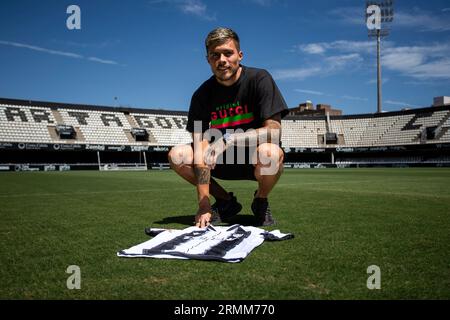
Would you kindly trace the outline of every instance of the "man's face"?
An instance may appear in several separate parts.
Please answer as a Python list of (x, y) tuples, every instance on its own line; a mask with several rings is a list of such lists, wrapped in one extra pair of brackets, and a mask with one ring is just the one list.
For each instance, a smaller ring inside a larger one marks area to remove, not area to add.
[(240, 67), (240, 63), (243, 57), (243, 53), (237, 49), (234, 40), (230, 40), (223, 44), (213, 47), (209, 48), (207, 59), (212, 71), (216, 78), (218, 82), (224, 85), (229, 86), (235, 83), (239, 78), (241, 71)]

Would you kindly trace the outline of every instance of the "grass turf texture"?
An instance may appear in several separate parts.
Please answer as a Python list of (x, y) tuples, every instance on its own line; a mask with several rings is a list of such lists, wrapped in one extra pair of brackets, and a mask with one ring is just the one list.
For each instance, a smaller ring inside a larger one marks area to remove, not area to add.
[[(332, 169), (286, 170), (270, 197), (271, 208), (278, 223), (273, 229), (294, 233), (296, 237), (288, 241), (264, 243), (253, 251), (241, 264), (187, 260), (118, 258), (115, 252), (147, 240), (144, 230), (147, 226), (181, 228), (191, 225), (196, 207), (196, 191), (171, 171), (125, 172), (33, 172), (0, 174), (0, 280), (0, 299), (450, 299), (450, 170), (442, 168), (428, 169)], [(234, 192), (244, 207), (242, 212), (233, 222), (246, 225), (252, 222), (250, 206), (256, 182), (224, 181), (223, 185)], [(367, 268), (372, 264), (381, 268), (381, 290), (367, 290)], [(81, 290), (67, 290), (68, 265), (78, 265), (81, 269)]]

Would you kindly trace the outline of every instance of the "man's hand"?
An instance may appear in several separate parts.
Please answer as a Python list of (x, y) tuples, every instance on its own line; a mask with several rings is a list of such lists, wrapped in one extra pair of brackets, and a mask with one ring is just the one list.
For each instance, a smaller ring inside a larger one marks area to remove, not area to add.
[(197, 213), (195, 217), (195, 225), (200, 228), (203, 228), (209, 225), (211, 220), (212, 214), (211, 208), (210, 205), (206, 205), (204, 206), (200, 206)]
[(207, 166), (212, 170), (215, 166), (217, 162), (217, 158), (225, 151), (227, 147), (223, 140), (224, 139), (219, 139), (213, 143), (210, 144), (207, 149), (204, 155), (204, 161)]

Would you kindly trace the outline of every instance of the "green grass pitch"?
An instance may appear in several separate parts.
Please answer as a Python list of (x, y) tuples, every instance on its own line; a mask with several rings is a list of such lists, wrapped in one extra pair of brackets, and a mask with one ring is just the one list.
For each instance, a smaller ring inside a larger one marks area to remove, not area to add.
[[(0, 174), (0, 282), (0, 299), (298, 299), (450, 299), (450, 170), (444, 168), (422, 169), (312, 169), (286, 170), (271, 195), (270, 202), (277, 224), (273, 229), (295, 233), (295, 239), (278, 242), (266, 242), (252, 252), (243, 262), (236, 264), (188, 260), (118, 258), (116, 252), (149, 239), (144, 233), (144, 227), (183, 228), (192, 225), (196, 204), (196, 191), (171, 171), (121, 172), (29, 172)], [(256, 182), (224, 181), (223, 185), (235, 193), (244, 207), (242, 212), (233, 222), (246, 225), (252, 222), (250, 204)], [(79, 265), (81, 272), (81, 290), (69, 290), (66, 285), (68, 265)], [(381, 289), (369, 290), (367, 267), (377, 265), (381, 272)]]

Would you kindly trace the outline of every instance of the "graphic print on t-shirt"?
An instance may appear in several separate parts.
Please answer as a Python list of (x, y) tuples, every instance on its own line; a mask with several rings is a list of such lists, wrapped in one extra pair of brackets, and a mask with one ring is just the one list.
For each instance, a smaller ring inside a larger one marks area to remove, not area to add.
[(216, 110), (211, 112), (211, 121), (210, 126), (211, 128), (220, 129), (236, 126), (249, 123), (254, 120), (254, 115), (252, 111), (249, 111), (248, 105), (246, 104), (242, 106), (238, 100), (236, 103), (230, 103), (218, 106), (214, 109)]

